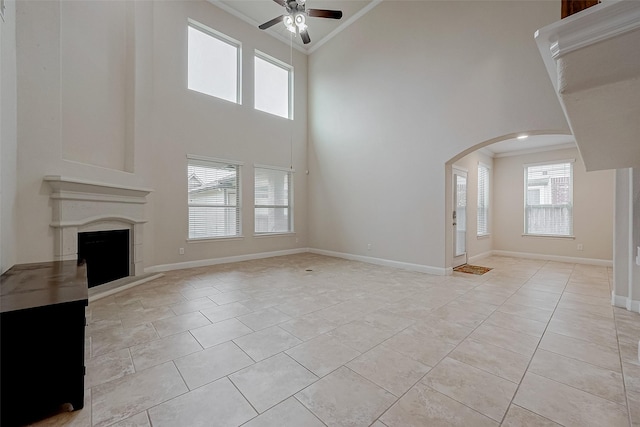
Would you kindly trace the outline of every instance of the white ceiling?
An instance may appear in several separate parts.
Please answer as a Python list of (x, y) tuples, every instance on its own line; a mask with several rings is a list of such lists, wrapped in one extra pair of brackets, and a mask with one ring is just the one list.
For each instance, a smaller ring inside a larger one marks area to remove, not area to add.
[[(299, 36), (293, 38), (293, 44), (296, 49), (306, 53), (310, 53), (336, 34), (356, 20), (381, 2), (383, 0), (307, 0), (306, 9), (322, 9), (339, 10), (343, 11), (343, 17), (339, 20), (320, 18), (308, 18), (307, 23), (311, 42), (305, 46)], [(272, 0), (208, 0), (213, 4), (256, 27), (261, 24), (286, 13), (284, 8)], [(289, 45), (292, 35), (281, 22), (264, 31), (268, 34), (277, 38)]]
[(576, 144), (573, 135), (559, 135), (533, 135), (529, 136), (525, 139), (520, 139), (514, 138), (506, 140), (484, 147), (483, 150), (493, 157), (503, 157), (513, 155), (522, 154), (528, 152), (534, 152), (565, 148), (575, 148)]

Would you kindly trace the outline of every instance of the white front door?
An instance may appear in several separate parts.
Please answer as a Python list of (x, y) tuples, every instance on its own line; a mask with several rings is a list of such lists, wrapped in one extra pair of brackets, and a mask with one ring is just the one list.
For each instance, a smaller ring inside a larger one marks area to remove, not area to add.
[(454, 250), (452, 267), (457, 267), (467, 262), (466, 245), (466, 221), (467, 191), (467, 172), (453, 167), (453, 211), (452, 219), (453, 227), (453, 246)]

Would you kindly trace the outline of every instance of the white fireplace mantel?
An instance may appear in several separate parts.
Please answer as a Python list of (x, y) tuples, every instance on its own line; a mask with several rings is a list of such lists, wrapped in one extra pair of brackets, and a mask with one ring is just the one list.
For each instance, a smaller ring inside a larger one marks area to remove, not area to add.
[(78, 249), (78, 232), (123, 229), (130, 230), (131, 275), (143, 274), (143, 225), (146, 221), (145, 212), (146, 196), (153, 190), (144, 188), (132, 187), (63, 176), (48, 175), (43, 179), (51, 188), (52, 220), (50, 224), (54, 231), (54, 260), (70, 260), (77, 259)]
[(146, 203), (145, 197), (154, 190), (150, 189), (126, 186), (110, 184), (76, 178), (54, 175), (48, 175), (43, 178), (51, 187), (55, 193), (70, 195), (75, 194), (100, 195), (123, 198), (131, 203)]

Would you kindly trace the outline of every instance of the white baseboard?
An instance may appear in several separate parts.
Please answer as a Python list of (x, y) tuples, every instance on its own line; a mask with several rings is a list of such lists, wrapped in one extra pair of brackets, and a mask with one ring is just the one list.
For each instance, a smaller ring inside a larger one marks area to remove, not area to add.
[(628, 310), (633, 312), (640, 313), (640, 300), (632, 300), (631, 298), (622, 296), (616, 295), (612, 293), (612, 303), (615, 307), (624, 308)]
[(378, 258), (364, 256), (325, 250), (313, 248), (309, 248), (309, 252), (316, 254), (335, 257), (379, 265), (403, 269), (441, 276), (451, 274), (451, 269), (442, 268), (418, 264), (409, 263)]
[[(153, 273), (230, 263), (303, 253), (307, 252), (373, 264), (443, 276), (452, 274), (452, 267), (445, 268), (365, 256), (320, 249), (314, 248), (297, 248), (295, 249), (257, 253), (184, 262), (151, 266), (144, 269), (144, 273)], [(536, 259), (611, 267), (612, 261), (606, 260), (570, 257), (529, 253), (494, 250), (479, 254), (469, 258), (469, 262), (474, 262), (492, 255), (522, 258)]]
[(146, 273), (165, 272), (175, 270), (192, 268), (245, 261), (297, 254), (310, 252), (307, 248), (296, 248), (296, 249), (276, 251), (255, 253), (250, 254), (200, 260), (158, 265), (147, 267), (143, 270)]
[(142, 284), (163, 276), (163, 274), (159, 273), (130, 283), (114, 288), (92, 295), (90, 295), (88, 299), (89, 303), (115, 294)]
[(493, 253), (492, 251), (487, 251), (476, 255), (472, 256), (467, 259), (468, 263), (472, 263), (477, 261), (488, 257), (494, 254)]
[(613, 267), (613, 260), (594, 259), (575, 257), (562, 256), (542, 254), (506, 251), (500, 250), (494, 250), (490, 252), (493, 255), (520, 258), (524, 258), (544, 260), (561, 262), (592, 265), (608, 267)]

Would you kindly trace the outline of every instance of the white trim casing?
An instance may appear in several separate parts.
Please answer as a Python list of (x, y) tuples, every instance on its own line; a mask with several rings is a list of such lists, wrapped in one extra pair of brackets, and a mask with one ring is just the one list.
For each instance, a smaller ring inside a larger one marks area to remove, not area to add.
[[(163, 276), (163, 274), (159, 273), (151, 276), (143, 278), (139, 280), (134, 281), (125, 285), (121, 286), (91, 295), (90, 295), (88, 299), (90, 303), (95, 301), (115, 294), (132, 288), (137, 286), (148, 282), (154, 280)], [(92, 288), (93, 290), (100, 286)]]
[(493, 251), (486, 251), (488, 252), (484, 252), (477, 255), (472, 256), (468, 258), (468, 263), (473, 263), (485, 258), (489, 257), (494, 254), (491, 252)]
[(309, 252), (308, 248), (299, 248), (295, 249), (257, 253), (225, 257), (181, 262), (179, 263), (165, 264), (148, 267), (144, 269), (144, 273), (152, 273), (199, 267), (210, 266), (229, 263), (261, 259)]
[(612, 291), (612, 305), (616, 307), (623, 308), (633, 312), (640, 313), (640, 301), (634, 300), (630, 298), (616, 295)]
[(308, 252), (316, 254), (340, 258), (373, 264), (396, 268), (442, 276), (453, 274), (451, 268), (443, 268), (424, 265), (397, 261), (351, 254), (313, 248), (309, 248)]
[(554, 160), (542, 162), (530, 163), (523, 164), (523, 167), (528, 168), (526, 167), (531, 167), (549, 165), (568, 163), (575, 163), (577, 159), (573, 158), (570, 158), (572, 159), (568, 159)]
[[(243, 63), (242, 59), (243, 55), (242, 48), (242, 42), (231, 37), (191, 18), (187, 18), (187, 28), (191, 27), (194, 29), (212, 37), (237, 49), (236, 56), (236, 67), (237, 72), (236, 77), (237, 80), (236, 85), (236, 100), (233, 101), (218, 97), (218, 96), (205, 93), (204, 94), (235, 103), (239, 105), (243, 105), (242, 78), (243, 72), (242, 67)], [(203, 93), (197, 90), (195, 90), (196, 92)]]
[(491, 250), (492, 255), (509, 257), (520, 258), (527, 258), (532, 259), (553, 261), (570, 263), (591, 265), (607, 267), (613, 267), (613, 260), (595, 259), (552, 255), (509, 251), (499, 250)]
[(192, 160), (217, 163), (225, 164), (229, 164), (239, 166), (244, 166), (244, 162), (233, 160), (218, 158), (204, 156), (191, 154), (187, 154), (186, 157), (188, 160)]
[(254, 168), (267, 169), (280, 171), (287, 172), (295, 173), (295, 169), (288, 167), (284, 167), (268, 165), (260, 164), (254, 164)]
[(162, 272), (181, 269), (208, 266), (274, 257), (304, 253), (311, 253), (357, 261), (413, 271), (442, 276), (452, 274), (452, 268), (442, 268), (416, 264), (363, 256), (319, 249), (311, 248), (299, 248), (287, 250), (275, 251), (208, 259), (191, 261), (176, 263), (159, 265), (148, 267), (144, 269), (144, 273), (151, 273)]
[(556, 61), (561, 57), (579, 49), (616, 37), (640, 28), (640, 9), (635, 1), (606, 1), (581, 12), (565, 18), (536, 31), (534, 37), (555, 90), (559, 90), (558, 71), (556, 67)]
[[(295, 76), (295, 72), (293, 64), (289, 64), (263, 52), (255, 48), (254, 53), (254, 104), (253, 106), (254, 110), (260, 111), (290, 120), (294, 120), (294, 106), (295, 94), (294, 92), (295, 84), (294, 80)], [(272, 112), (259, 109), (255, 107), (256, 89), (256, 81), (255, 83), (256, 76), (255, 69), (256, 65), (255, 58), (258, 58), (286, 71), (288, 75), (288, 108), (287, 117), (284, 117)]]

